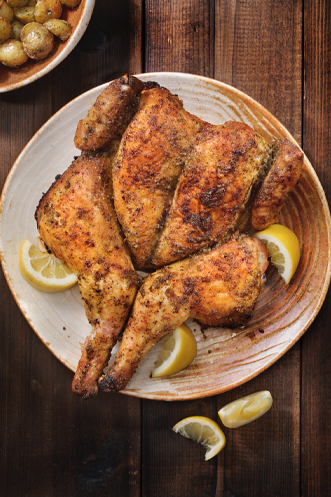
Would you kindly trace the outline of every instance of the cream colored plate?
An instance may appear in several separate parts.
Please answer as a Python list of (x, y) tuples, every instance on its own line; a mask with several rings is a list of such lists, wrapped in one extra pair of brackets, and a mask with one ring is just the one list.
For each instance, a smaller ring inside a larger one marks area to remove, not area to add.
[[(326, 294), (330, 280), (330, 214), (323, 190), (311, 165), (305, 157), (304, 170), (300, 183), (290, 197), (282, 213), (281, 222), (294, 230), (300, 239), (302, 256), (298, 271), (287, 289), (276, 273), (272, 271), (260, 297), (252, 317), (246, 327), (234, 330), (224, 329), (201, 330), (198, 324), (189, 322), (194, 331), (198, 346), (197, 356), (189, 368), (172, 377), (151, 379), (150, 375), (161, 344), (157, 345), (144, 359), (124, 393), (144, 398), (170, 400), (197, 398), (217, 394), (242, 384), (260, 373), (276, 361), (299, 339), (318, 313)], [(36, 333), (54, 355), (74, 372), (80, 355), (80, 345), (90, 330), (77, 287), (60, 294), (45, 294), (34, 289), (20, 276), (18, 265), (18, 255), (20, 246), (25, 237), (33, 241), (38, 237), (34, 213), (42, 193), (47, 191), (56, 175), (65, 171), (75, 156), (81, 153), (73, 146), (73, 138), (78, 120), (84, 117), (98, 95), (107, 85), (102, 85), (76, 98), (57, 113), (40, 129), (24, 149), (11, 170), (2, 194), (2, 211), (0, 217), (0, 245), (3, 270), (11, 290), (22, 312)], [(245, 121), (271, 141), (272, 136), (293, 138), (271, 114), (250, 98), (233, 88), (213, 80), (193, 75), (170, 73), (155, 73), (138, 76), (145, 81), (156, 81), (178, 95), (182, 99), (187, 110), (212, 123), (222, 123), (228, 120)]]

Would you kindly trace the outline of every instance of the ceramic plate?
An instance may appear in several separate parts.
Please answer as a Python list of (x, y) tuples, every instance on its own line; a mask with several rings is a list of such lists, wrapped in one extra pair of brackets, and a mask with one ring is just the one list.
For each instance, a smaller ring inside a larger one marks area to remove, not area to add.
[[(246, 326), (234, 330), (217, 328), (203, 329), (192, 321), (188, 323), (194, 331), (198, 347), (197, 357), (187, 369), (172, 377), (151, 379), (150, 374), (161, 346), (160, 342), (144, 359), (123, 393), (144, 398), (167, 400), (193, 399), (217, 394), (233, 388), (253, 378), (275, 362), (300, 338), (318, 313), (326, 294), (330, 280), (330, 215), (324, 192), (312, 167), (305, 156), (303, 172), (300, 182), (290, 196), (281, 214), (281, 222), (295, 231), (300, 240), (302, 255), (299, 267), (289, 286), (286, 286), (275, 271), (269, 271), (268, 280), (261, 293), (253, 314)], [(2, 266), (10, 288), (21, 310), (33, 329), (53, 354), (74, 372), (80, 356), (80, 344), (90, 330), (77, 287), (64, 293), (54, 294), (41, 293), (33, 288), (21, 277), (18, 266), (19, 249), (24, 237), (34, 242), (38, 236), (34, 217), (35, 209), (43, 192), (47, 191), (57, 174), (64, 172), (79, 152), (72, 143), (78, 120), (84, 117), (98, 95), (107, 85), (103, 85), (84, 94), (72, 101), (51, 118), (36, 134), (24, 149), (11, 170), (2, 194), (2, 211), (0, 217), (0, 245)], [(193, 75), (170, 73), (154, 73), (137, 76), (146, 81), (156, 81), (178, 95), (182, 99), (187, 110), (212, 123), (217, 124), (230, 120), (244, 121), (258, 131), (269, 141), (274, 137), (285, 137), (295, 141), (285, 128), (265, 109), (246, 95), (233, 88), (213, 80)]]
[(93, 11), (95, 0), (82, 0), (76, 8), (70, 9), (64, 6), (61, 18), (69, 23), (73, 28), (69, 38), (66, 42), (62, 42), (55, 37), (56, 43), (55, 48), (48, 58), (40, 61), (29, 60), (18, 69), (4, 66), (0, 63), (0, 93), (10, 91), (22, 87), (35, 81), (48, 73), (67, 57), (77, 44), (84, 33), (90, 20)]

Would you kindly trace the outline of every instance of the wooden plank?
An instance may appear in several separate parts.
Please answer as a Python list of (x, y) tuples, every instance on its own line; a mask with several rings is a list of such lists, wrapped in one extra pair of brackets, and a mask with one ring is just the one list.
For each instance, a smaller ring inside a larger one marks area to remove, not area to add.
[(152, 0), (147, 0), (145, 4), (146, 30), (146, 43), (145, 72), (164, 71), (184, 72), (203, 75), (213, 77), (214, 53), (214, 4), (206, 0), (200, 0), (156, 2)]
[[(218, 0), (215, 4), (215, 78), (242, 90), (263, 105), (277, 117), (301, 144), (302, 90), (301, 74), (302, 70), (302, 1), (285, 2), (259, 1), (245, 2)], [(278, 495), (295, 497), (300, 495), (300, 350), (300, 342), (271, 368), (247, 384), (218, 398), (218, 408), (235, 399), (252, 392), (266, 389), (271, 391), (274, 399), (272, 410), (261, 420), (236, 430), (227, 430), (228, 441), (225, 450), (225, 468), (224, 489), (226, 495), (243, 495), (247, 497), (259, 495)]]
[[(329, 410), (331, 395), (331, 385), (329, 380), (330, 368), (330, 342), (327, 335), (331, 327), (330, 315), (331, 295), (329, 291), (325, 302), (317, 318), (302, 340), (302, 400), (301, 407), (302, 429), (303, 435), (301, 453), (302, 462), (301, 481), (301, 493), (302, 497), (326, 496), (331, 495), (331, 477), (330, 473), (331, 461), (331, 440), (329, 426)], [(304, 27), (304, 75), (305, 79), (303, 115), (304, 119), (303, 136), (303, 148), (317, 173), (320, 179), (329, 203), (331, 199), (330, 157), (331, 151), (331, 140), (329, 130), (331, 116), (330, 105), (331, 77), (329, 48), (330, 44), (331, 14), (331, 5), (327, 0), (315, 1), (307, 0), (305, 4)]]
[[(0, 390), (3, 401), (1, 412), (0, 494), (12, 497), (27, 495), (42, 495), (46, 497), (58, 495), (87, 496), (121, 495), (136, 497), (140, 495), (141, 401), (127, 396), (101, 394), (96, 398), (89, 401), (83, 401), (71, 392), (72, 373), (53, 356), (28, 325), (12, 297), (2, 272), (0, 279), (1, 304), (0, 309), (1, 384)], [(141, 72), (141, 2), (137, 0), (119, 1), (98, 0), (93, 16), (94, 29), (105, 35), (99, 47), (86, 47), (84, 39), (62, 64), (40, 80), (24, 88), (1, 96), (0, 105), (1, 166), (0, 170), (1, 188), (14, 161), (28, 141), (52, 114), (73, 98), (89, 89), (130, 71)]]
[[(217, 414), (215, 398), (208, 398), (203, 400), (171, 403), (144, 401), (142, 413), (143, 425), (143, 441), (142, 464), (143, 472), (142, 495), (171, 495), (172, 497), (212, 495), (222, 490), (218, 487), (219, 469), (223, 472), (223, 454), (207, 462), (204, 461), (204, 448), (170, 431), (176, 422), (190, 415), (204, 415), (217, 421)], [(206, 0), (179, 2), (173, 0), (166, 2), (155, 2), (147, 0), (145, 10), (146, 49), (145, 72), (163, 71), (186, 72), (212, 77), (214, 68), (214, 3)]]

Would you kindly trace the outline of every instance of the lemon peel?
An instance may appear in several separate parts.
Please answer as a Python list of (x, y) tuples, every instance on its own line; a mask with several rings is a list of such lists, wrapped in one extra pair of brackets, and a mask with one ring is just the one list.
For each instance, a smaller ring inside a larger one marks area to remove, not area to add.
[(76, 275), (69, 269), (57, 258), (53, 255), (43, 250), (41, 250), (30, 242), (29, 240), (25, 239), (21, 246), (19, 256), (19, 267), (21, 274), (25, 280), (35, 288), (44, 292), (53, 293), (66, 290), (74, 286), (78, 280)]
[(167, 339), (164, 344), (152, 373), (152, 377), (160, 377), (172, 375), (186, 368), (193, 360), (196, 356), (197, 352), (197, 345), (193, 334), (190, 328), (184, 324), (182, 324), (176, 328), (170, 338)]
[(225, 435), (219, 425), (214, 421), (209, 418), (201, 416), (191, 416), (180, 421), (173, 427), (173, 431), (202, 445), (206, 448), (205, 459), (206, 461), (217, 455), (224, 447), (226, 443)]
[(260, 391), (238, 399), (228, 404), (218, 411), (219, 416), (224, 426), (228, 428), (236, 428), (247, 424), (257, 419), (266, 413), (271, 408), (273, 401), (270, 391)]
[(254, 234), (254, 237), (258, 238), (265, 246), (267, 248), (270, 258), (272, 264), (276, 266), (278, 272), (284, 280), (287, 285), (292, 278), (298, 266), (300, 259), (300, 244), (298, 239), (294, 232), (285, 226), (278, 224), (273, 224), (264, 230)]

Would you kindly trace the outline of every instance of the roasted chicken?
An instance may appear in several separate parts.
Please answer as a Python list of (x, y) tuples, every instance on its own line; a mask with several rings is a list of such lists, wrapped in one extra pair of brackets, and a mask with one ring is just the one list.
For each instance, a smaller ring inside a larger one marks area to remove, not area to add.
[[(84, 152), (53, 185), (40, 202), (36, 212), (39, 234), (51, 252), (76, 273), (87, 316), (93, 330), (82, 346), (82, 353), (73, 382), (73, 391), (86, 398), (96, 395), (99, 385), (104, 390), (119, 390), (125, 387), (142, 358), (155, 343), (190, 317), (211, 326), (237, 325), (251, 313), (261, 288), (261, 279), (267, 266), (267, 252), (260, 242), (237, 232), (249, 226), (259, 230), (277, 221), (281, 207), (300, 177), (303, 159), (302, 151), (287, 140), (278, 140), (271, 144), (247, 125), (239, 122), (228, 122), (222, 125), (211, 125), (186, 111), (178, 97), (156, 83), (143, 83), (134, 77), (126, 75), (111, 83), (100, 95), (86, 116), (77, 126), (74, 145)], [(130, 310), (136, 295), (138, 282), (134, 267), (154, 269), (162, 267), (147, 278), (138, 292), (130, 318)], [(129, 318), (118, 353), (106, 376), (102, 375), (112, 349)]]
[(110, 196), (111, 188), (111, 157), (107, 154), (82, 154), (55, 182), (41, 200), (36, 212), (36, 218), (40, 236), (52, 253), (77, 274), (79, 288), (84, 304), (87, 317), (94, 330), (82, 346), (82, 353), (73, 382), (73, 391), (85, 398), (91, 397), (97, 393), (97, 381), (108, 362), (110, 354), (127, 319), (136, 293), (138, 282), (130, 257), (122, 237)]
[(145, 354), (164, 336), (172, 331), (190, 317), (211, 326), (237, 325), (247, 318), (254, 306), (262, 285), (262, 277), (268, 265), (268, 255), (264, 246), (257, 240), (244, 235), (234, 235), (228, 242), (204, 253), (196, 255), (163, 268), (148, 276), (138, 292), (128, 324), (123, 334), (119, 350), (113, 363), (106, 375), (102, 376), (99, 381), (100, 388), (106, 391), (119, 391), (125, 387)]

